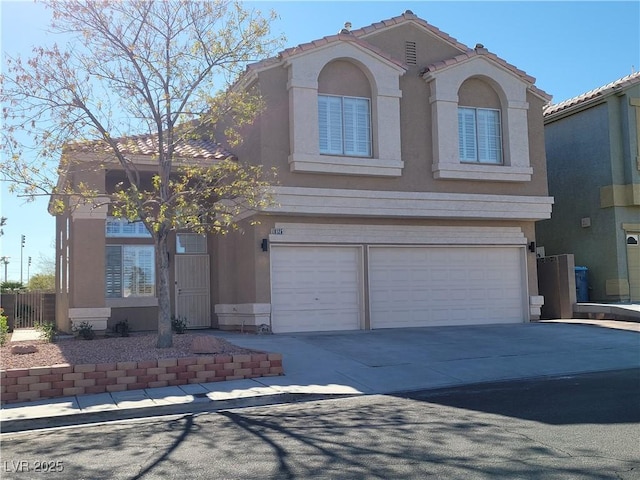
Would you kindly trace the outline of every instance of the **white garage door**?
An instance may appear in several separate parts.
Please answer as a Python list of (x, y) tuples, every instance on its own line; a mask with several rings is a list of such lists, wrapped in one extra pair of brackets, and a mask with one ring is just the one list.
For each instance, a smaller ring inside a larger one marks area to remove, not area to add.
[(361, 249), (356, 247), (312, 246), (271, 246), (271, 290), (272, 312), (272, 331), (276, 333), (308, 331), (353, 330), (361, 328), (361, 275)]
[(494, 323), (515, 323), (524, 321), (524, 283), (522, 249), (514, 247), (371, 247), (369, 251), (369, 264), (371, 323), (372, 328), (390, 328), (444, 325), (456, 325)]

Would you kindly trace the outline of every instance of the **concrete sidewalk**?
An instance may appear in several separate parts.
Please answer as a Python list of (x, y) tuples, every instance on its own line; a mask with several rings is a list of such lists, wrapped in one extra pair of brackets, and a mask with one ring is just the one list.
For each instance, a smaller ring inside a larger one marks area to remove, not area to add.
[(3, 406), (0, 412), (0, 427), (3, 432), (166, 414), (204, 411), (323, 398), (339, 395), (384, 394), (415, 390), (432, 389), (486, 382), (636, 368), (640, 368), (640, 323), (588, 320), (574, 320), (510, 325), (417, 328), (364, 331), (259, 336), (215, 331), (210, 332), (242, 347), (283, 353), (285, 376), (159, 388), (54, 399)]

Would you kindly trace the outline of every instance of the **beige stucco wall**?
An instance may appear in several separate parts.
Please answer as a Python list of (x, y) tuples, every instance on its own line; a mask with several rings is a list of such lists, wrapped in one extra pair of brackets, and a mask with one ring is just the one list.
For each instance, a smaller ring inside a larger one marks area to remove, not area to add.
[(372, 90), (367, 78), (363, 71), (351, 62), (340, 60), (336, 60), (326, 65), (322, 70), (318, 78), (318, 93), (330, 93), (336, 95), (362, 97), (370, 98), (372, 94)]
[(104, 275), (105, 249), (104, 220), (84, 219), (76, 219), (71, 222), (70, 241), (70, 256), (73, 260), (70, 264), (69, 270), (70, 286), (70, 308), (93, 307), (105, 307), (105, 301), (104, 295), (105, 291)]
[(426, 32), (421, 28), (413, 24), (406, 24), (395, 28), (374, 32), (361, 38), (367, 42), (379, 48), (393, 57), (398, 59), (404, 62), (405, 56), (405, 41), (416, 42), (416, 48), (417, 66), (409, 66), (410, 70), (415, 70), (416, 72), (425, 66), (439, 61), (446, 58), (451, 58), (461, 53), (460, 50), (436, 38), (431, 34)]
[(126, 307), (122, 308), (111, 308), (111, 316), (107, 323), (107, 327), (113, 330), (117, 323), (126, 319), (128, 322), (131, 331), (156, 331), (158, 323), (158, 311), (157, 307)]
[[(289, 223), (369, 225), (470, 227), (518, 227), (529, 241), (533, 241), (535, 231), (533, 222), (509, 221), (464, 221), (431, 219), (415, 220), (381, 218), (371, 219), (344, 217), (313, 217), (272, 215), (259, 217), (259, 225), (255, 226), (254, 234), (247, 232), (243, 234), (237, 233), (217, 239), (220, 246), (220, 258), (225, 258), (225, 253), (231, 252), (226, 261), (217, 263), (220, 282), (219, 295), (213, 294), (219, 304), (270, 303), (270, 254), (261, 250), (260, 242), (262, 238), (268, 238), (271, 231), (278, 223)], [(527, 251), (526, 260), (528, 291), (529, 295), (538, 295), (538, 290), (535, 253)]]
[[(460, 54), (459, 50), (411, 24), (368, 35), (365, 40), (403, 62), (406, 41), (416, 42), (417, 66), (408, 65), (405, 73), (387, 59), (377, 59), (369, 52), (345, 47), (340, 51), (358, 53), (360, 60), (352, 62), (345, 58), (327, 63), (315, 79), (306, 79), (323, 93), (375, 97), (379, 86), (372, 77), (373, 66), (380, 62), (379, 72), (385, 77), (384, 101), (396, 105), (396, 112), (374, 111), (373, 115), (400, 115), (398, 162), (403, 162), (401, 174), (396, 176), (347, 175), (291, 171), (292, 143), (289, 129), (293, 107), (289, 88), (291, 65), (281, 65), (260, 71), (257, 84), (267, 106), (254, 125), (243, 129), (244, 144), (233, 149), (241, 161), (276, 168), (279, 176), (278, 183), (283, 186), (397, 192), (421, 192), (529, 196), (546, 196), (547, 189), (542, 110), (544, 100), (530, 92), (526, 92), (529, 160), (534, 173), (528, 182), (510, 182), (439, 179), (434, 176), (433, 119), (432, 88), (419, 74), (422, 67)], [(519, 227), (529, 241), (535, 241), (533, 221), (497, 220), (456, 220), (421, 218), (414, 219), (331, 216), (287, 216), (276, 214), (256, 217), (260, 224), (253, 226), (246, 220), (241, 231), (209, 237), (208, 246), (211, 263), (211, 309), (213, 318), (216, 304), (270, 304), (270, 275), (269, 252), (262, 252), (261, 243), (277, 222), (370, 225)], [(70, 307), (104, 307), (104, 246), (111, 241), (104, 236), (104, 218), (76, 218), (71, 222)], [(498, 108), (505, 105), (489, 82), (471, 76), (463, 82), (458, 94), (460, 104)], [(126, 317), (136, 329), (156, 328), (157, 307), (112, 308), (109, 327)], [(73, 182), (85, 181), (100, 187), (112, 188), (123, 177), (119, 173), (98, 171), (74, 175)], [(530, 295), (537, 295), (536, 259), (533, 253), (527, 252), (527, 277)], [(374, 157), (379, 153), (381, 140), (387, 132), (377, 131), (374, 125)], [(140, 239), (118, 239), (110, 243), (150, 243)], [(170, 261), (170, 286), (175, 282), (174, 262)], [(170, 252), (175, 252), (175, 235), (169, 241)], [(171, 287), (171, 298), (174, 305), (175, 293)], [(151, 166), (142, 166), (141, 170), (150, 171)], [(396, 90), (389, 88), (397, 81)]]
[[(278, 168), (280, 185), (307, 187), (322, 187), (393, 191), (448, 192), (522, 195), (546, 195), (547, 191), (542, 120), (543, 100), (529, 92), (525, 95), (528, 105), (527, 119), (529, 128), (528, 147), (533, 176), (529, 182), (508, 182), (434, 179), (433, 168), (432, 107), (429, 101), (431, 92), (428, 84), (416, 74), (409, 71), (398, 79), (402, 95), (400, 102), (401, 128), (401, 159), (404, 163), (403, 175), (394, 178), (291, 172), (288, 160), (291, 150), (288, 128), (291, 107), (287, 84), (287, 66), (281, 65), (258, 73), (260, 89), (268, 107), (250, 131), (243, 146), (236, 149), (241, 160)], [(361, 84), (367, 81), (367, 75), (353, 73), (356, 64), (344, 65), (349, 62), (345, 59), (331, 63), (322, 73), (320, 80), (321, 92), (339, 94), (346, 92), (366, 92), (372, 86)], [(390, 48), (391, 53), (403, 59), (405, 39), (419, 37), (414, 26), (385, 33), (381, 38), (368, 37), (367, 40), (383, 48)], [(471, 78), (464, 83), (461, 99), (475, 103), (479, 97), (485, 105), (499, 106), (495, 92), (491, 90), (486, 82)], [(419, 48), (419, 62), (444, 60), (456, 52), (432, 37), (422, 34)], [(328, 79), (328, 73), (346, 73), (350, 81), (348, 90), (336, 80)], [(374, 156), (375, 152), (375, 131), (374, 127)]]
[(212, 299), (212, 304), (225, 304), (254, 303), (257, 293), (255, 277), (256, 265), (256, 257), (261, 253), (259, 235), (247, 222), (241, 222), (242, 229), (222, 235), (214, 236), (211, 241), (215, 252), (212, 263), (214, 274), (217, 278), (214, 282), (218, 290), (213, 290)]

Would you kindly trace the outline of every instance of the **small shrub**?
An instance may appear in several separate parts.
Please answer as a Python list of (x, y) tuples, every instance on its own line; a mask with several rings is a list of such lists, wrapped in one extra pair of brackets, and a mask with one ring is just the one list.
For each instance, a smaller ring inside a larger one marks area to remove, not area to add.
[(183, 334), (187, 329), (187, 322), (186, 318), (182, 317), (180, 317), (172, 316), (171, 321), (172, 326), (172, 330), (177, 334)]
[(114, 328), (115, 332), (121, 336), (122, 337), (128, 337), (129, 335), (130, 328), (128, 323), (128, 319), (124, 319), (116, 324)]
[(73, 326), (73, 331), (78, 333), (79, 336), (86, 340), (91, 340), (95, 338), (95, 333), (91, 324), (85, 321)]
[(9, 329), (8, 324), (8, 317), (4, 315), (4, 309), (0, 308), (0, 346), (4, 346), (8, 338)]
[(56, 332), (55, 323), (43, 323), (35, 325), (35, 329), (40, 332), (40, 338), (46, 342), (51, 343), (55, 342), (57, 333)]

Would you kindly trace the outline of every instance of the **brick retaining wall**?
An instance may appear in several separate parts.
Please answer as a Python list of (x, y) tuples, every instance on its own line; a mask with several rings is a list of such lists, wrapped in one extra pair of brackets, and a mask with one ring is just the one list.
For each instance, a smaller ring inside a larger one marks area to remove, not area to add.
[(282, 375), (282, 353), (256, 353), (251, 354), (202, 356), (119, 363), (71, 365), (65, 364), (25, 369), (0, 370), (0, 393), (2, 404), (78, 395), (160, 387)]

